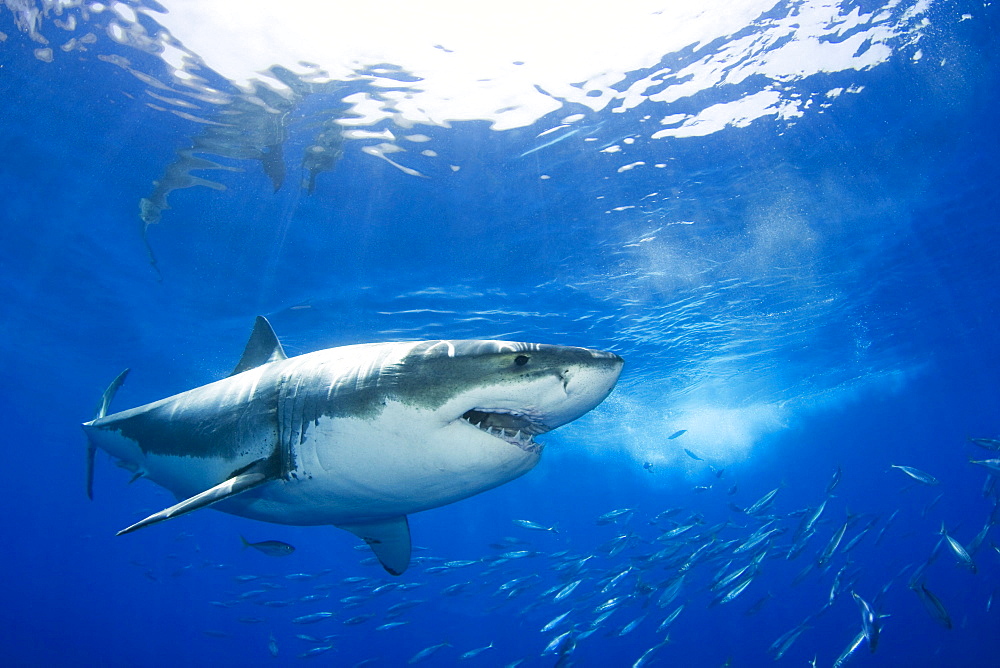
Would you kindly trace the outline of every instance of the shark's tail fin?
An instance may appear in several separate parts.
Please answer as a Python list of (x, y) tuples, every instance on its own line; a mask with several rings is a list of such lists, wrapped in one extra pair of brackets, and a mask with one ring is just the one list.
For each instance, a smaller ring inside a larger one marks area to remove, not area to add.
[[(124, 381), (130, 370), (131, 369), (127, 368), (115, 378), (102, 395), (101, 399), (96, 411), (94, 419), (104, 418), (107, 414), (111, 402), (117, 391)], [(88, 498), (93, 499), (93, 490), (94, 464), (96, 452), (96, 448), (92, 442), (88, 442), (87, 450), (86, 469), (86, 489)]]
[(117, 376), (111, 383), (102, 395), (100, 402), (96, 411), (94, 419), (99, 419), (106, 416), (111, 402), (131, 369), (127, 368)]

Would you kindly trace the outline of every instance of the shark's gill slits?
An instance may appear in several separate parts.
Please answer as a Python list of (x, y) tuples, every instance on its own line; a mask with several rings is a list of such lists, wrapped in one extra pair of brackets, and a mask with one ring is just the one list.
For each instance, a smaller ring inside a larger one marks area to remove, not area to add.
[(533, 440), (533, 436), (550, 431), (544, 425), (533, 422), (526, 417), (513, 413), (472, 409), (463, 414), (462, 419), (488, 434), (498, 438), (529, 452), (541, 452), (543, 446)]

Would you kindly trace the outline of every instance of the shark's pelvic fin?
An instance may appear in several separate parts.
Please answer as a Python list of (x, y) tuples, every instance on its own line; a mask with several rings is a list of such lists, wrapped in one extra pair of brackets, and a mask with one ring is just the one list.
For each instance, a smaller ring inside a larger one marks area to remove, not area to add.
[[(103, 394), (95, 414), (95, 419), (99, 419), (106, 416), (111, 402), (131, 369), (127, 368), (117, 376), (108, 387)], [(93, 484), (96, 447), (92, 442), (88, 442), (86, 460), (86, 491), (89, 499), (93, 500)]]
[(211, 488), (152, 515), (120, 531), (115, 535), (122, 535), (155, 523), (176, 517), (208, 506), (268, 482), (271, 478), (259, 469), (261, 467), (254, 467), (243, 473), (234, 476)]
[(400, 575), (408, 568), (411, 554), (411, 540), (407, 517), (403, 516), (372, 522), (348, 524), (341, 524), (337, 526), (358, 536), (369, 545), (385, 570), (392, 575)]
[(253, 330), (240, 360), (229, 376), (232, 376), (267, 363), (287, 359), (282, 347), (268, 321), (262, 316), (257, 316)]

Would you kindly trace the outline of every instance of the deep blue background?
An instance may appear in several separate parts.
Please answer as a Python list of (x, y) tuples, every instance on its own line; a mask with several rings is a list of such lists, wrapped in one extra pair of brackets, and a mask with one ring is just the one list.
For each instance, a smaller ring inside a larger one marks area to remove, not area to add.
[[(119, 69), (75, 53), (43, 64), (5, 14), (0, 26), (11, 37), (0, 49), (0, 189), (2, 204), (0, 355), (5, 432), (1, 639), (8, 665), (140, 665), (293, 663), (310, 645), (293, 635), (338, 633), (337, 650), (311, 660), (345, 666), (373, 656), (384, 666), (403, 662), (424, 647), (448, 640), (434, 661), (447, 666), (473, 646), (496, 645), (468, 663), (554, 665), (539, 653), (555, 634), (537, 630), (568, 608), (538, 596), (559, 581), (551, 553), (596, 554), (590, 577), (617, 572), (651, 548), (640, 541), (613, 559), (599, 548), (616, 535), (657, 536), (647, 520), (669, 506), (739, 524), (723, 537), (746, 537), (757, 527), (726, 504), (746, 506), (777, 486), (776, 513), (816, 506), (836, 466), (844, 476), (806, 553), (796, 561), (769, 557), (747, 592), (731, 604), (709, 607), (705, 588), (724, 561), (696, 568), (678, 601), (687, 603), (658, 658), (666, 665), (767, 665), (769, 644), (821, 607), (842, 564), (859, 576), (853, 589), (869, 600), (891, 579), (879, 652), (858, 651), (851, 665), (995, 666), (1000, 563), (993, 532), (976, 557), (980, 572), (972, 576), (944, 551), (926, 577), (955, 622), (951, 631), (937, 625), (906, 585), (910, 567), (930, 556), (942, 521), (965, 544), (984, 526), (998, 497), (981, 494), (985, 471), (966, 460), (989, 456), (964, 439), (1000, 435), (997, 230), (997, 10), (940, 4), (918, 64), (901, 55), (872, 70), (810, 82), (817, 91), (863, 82), (865, 89), (790, 125), (764, 118), (747, 127), (686, 140), (640, 141), (615, 158), (571, 139), (518, 159), (555, 120), (500, 134), (477, 122), (426, 131), (443, 160), (429, 179), (414, 179), (350, 147), (310, 198), (291, 184), (275, 195), (258, 165), (215, 176), (228, 190), (176, 190), (161, 223), (148, 230), (162, 276), (147, 261), (136, 204), (194, 131), (187, 121), (145, 108), (141, 85)], [(267, 314), (290, 354), (373, 339), (495, 336), (614, 349), (628, 360), (617, 394), (592, 414), (554, 434), (539, 469), (500, 490), (410, 518), (415, 542), (444, 560), (489, 558), (504, 535), (527, 539), (540, 554), (490, 574), (482, 564), (435, 577), (416, 564), (401, 580), (425, 585), (376, 597), (354, 612), (339, 610), (349, 585), (336, 585), (329, 600), (283, 608), (213, 606), (257, 587), (233, 580), (239, 574), (270, 575), (288, 599), (356, 574), (389, 581), (379, 568), (360, 564), (353, 537), (332, 529), (270, 526), (206, 511), (121, 539), (113, 532), (173, 501), (166, 492), (144, 481), (126, 487), (127, 474), (99, 456), (95, 502), (84, 499), (82, 421), (88, 419), (104, 386), (124, 366), (134, 369), (115, 406), (130, 407), (217, 379), (233, 367), (256, 314)], [(751, 450), (719, 455), (723, 478), (676, 453), (695, 432), (669, 442), (675, 401), (702, 387), (729, 388), (721, 403), (780, 406), (784, 428), (757, 433)], [(572, 657), (580, 666), (628, 665), (663, 638), (653, 631), (667, 610), (633, 602), (584, 641)], [(781, 663), (829, 665), (859, 630), (859, 611), (846, 591), (798, 639)], [(850, 512), (886, 519), (900, 512), (879, 546), (869, 537), (825, 575), (790, 584)], [(606, 115), (599, 146), (647, 129), (638, 115)], [(407, 597), (424, 599), (400, 629), (374, 632), (387, 607)], [(281, 561), (240, 547), (240, 533), (252, 540), (281, 539), (299, 548)], [(495, 594), (501, 582), (536, 571), (544, 579), (510, 603)], [(914, 485), (890, 464), (918, 466), (942, 480), (937, 488)], [(637, 509), (628, 526), (597, 526), (597, 515), (623, 506)], [(291, 617), (319, 610), (339, 611), (335, 619), (313, 626), (292, 626)], [(559, 535), (531, 533), (510, 524), (517, 517), (560, 526)], [(616, 174), (617, 166), (639, 159), (670, 166)], [(440, 588), (465, 579), (474, 582), (463, 596), (442, 597)], [(581, 629), (601, 596), (576, 602)], [(371, 611), (379, 616), (357, 627), (340, 624), (349, 615)], [(644, 248), (625, 245), (675, 220)], [(614, 636), (628, 620), (650, 614), (636, 632)], [(759, 614), (743, 612), (768, 591), (773, 597)], [(642, 574), (653, 585), (671, 575), (658, 567)], [(281, 647), (277, 660), (266, 651), (270, 632)], [(641, 463), (659, 450), (665, 453), (648, 473)], [(641, 204), (628, 214), (605, 214), (620, 204)], [(296, 583), (284, 574), (330, 572)], [(674, 194), (644, 203), (649, 192)]]

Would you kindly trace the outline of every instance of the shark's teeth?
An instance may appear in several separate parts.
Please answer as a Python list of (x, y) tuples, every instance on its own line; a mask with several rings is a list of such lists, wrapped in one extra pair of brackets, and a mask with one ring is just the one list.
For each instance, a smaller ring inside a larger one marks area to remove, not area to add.
[(549, 430), (543, 425), (534, 423), (525, 417), (514, 413), (495, 411), (471, 410), (461, 416), (466, 422), (489, 435), (500, 439), (525, 451), (537, 453), (541, 452), (543, 446), (533, 440), (533, 436)]

